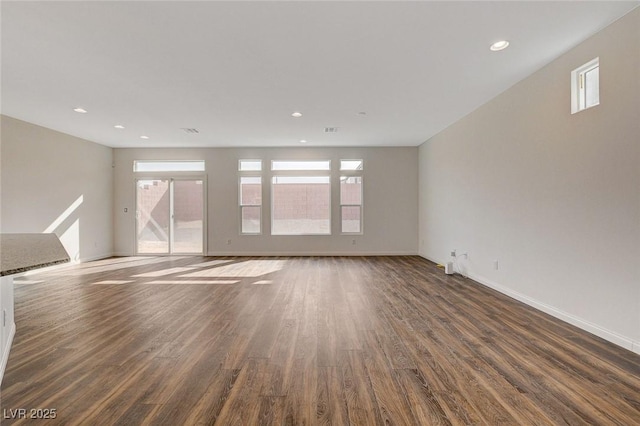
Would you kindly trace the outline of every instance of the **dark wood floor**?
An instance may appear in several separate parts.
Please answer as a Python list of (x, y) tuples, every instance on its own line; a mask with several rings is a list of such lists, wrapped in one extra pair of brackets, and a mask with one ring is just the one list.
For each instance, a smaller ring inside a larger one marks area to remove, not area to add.
[(640, 424), (640, 357), (579, 330), (462, 277), (444, 275), (435, 265), (418, 257), (225, 258), (177, 257), (169, 258), (118, 258), (68, 267), (58, 271), (26, 277), (27, 282), (15, 285), (17, 332), (2, 386), (3, 424), (26, 423), (5, 418), (18, 409), (56, 409), (56, 418), (45, 424), (154, 424), (173, 425), (190, 424), (252, 425), (256, 424), (413, 425), (484, 424), (490, 425), (569, 424)]

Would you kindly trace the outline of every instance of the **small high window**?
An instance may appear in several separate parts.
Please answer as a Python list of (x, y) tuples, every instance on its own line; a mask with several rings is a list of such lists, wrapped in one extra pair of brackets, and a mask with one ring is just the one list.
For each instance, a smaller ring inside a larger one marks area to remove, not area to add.
[(363, 170), (363, 160), (340, 160), (340, 170), (343, 171), (359, 171)]
[(262, 169), (262, 160), (239, 160), (239, 171), (261, 171)]
[(572, 91), (571, 108), (572, 114), (594, 106), (599, 105), (600, 101), (599, 94), (599, 58), (596, 58), (576, 69), (571, 74), (571, 87)]
[(272, 170), (275, 171), (327, 171), (331, 170), (331, 164), (330, 160), (310, 161), (292, 161), (272, 160)]
[(198, 160), (176, 161), (146, 160), (135, 160), (133, 166), (134, 172), (200, 172), (205, 171), (205, 161)]

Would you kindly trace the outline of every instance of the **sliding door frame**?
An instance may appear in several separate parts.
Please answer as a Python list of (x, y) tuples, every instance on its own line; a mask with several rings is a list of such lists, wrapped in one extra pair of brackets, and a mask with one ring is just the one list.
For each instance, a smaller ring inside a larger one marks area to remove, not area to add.
[[(207, 251), (207, 233), (208, 225), (207, 174), (202, 174), (180, 173), (176, 172), (172, 173), (157, 173), (147, 174), (142, 173), (134, 178), (134, 203), (135, 213), (134, 218), (135, 222), (134, 231), (134, 254), (148, 256), (168, 256), (179, 255), (183, 256), (190, 255), (206, 255)], [(168, 249), (168, 253), (146, 253), (138, 251), (139, 216), (138, 205), (138, 182), (147, 180), (164, 180), (169, 182), (169, 220)], [(202, 252), (194, 253), (175, 252), (173, 248), (175, 227), (174, 220), (174, 181), (202, 181)]]

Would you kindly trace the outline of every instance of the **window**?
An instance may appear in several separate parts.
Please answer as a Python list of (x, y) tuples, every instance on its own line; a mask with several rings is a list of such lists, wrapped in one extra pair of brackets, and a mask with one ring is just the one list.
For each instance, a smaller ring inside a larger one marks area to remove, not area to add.
[(258, 176), (248, 176), (246, 177), (240, 177), (240, 192), (239, 194), (241, 232), (243, 234), (261, 234), (262, 178)]
[(261, 171), (262, 169), (262, 160), (239, 160), (239, 171)]
[(343, 171), (356, 171), (363, 170), (363, 160), (341, 160), (340, 163), (340, 170)]
[(135, 172), (200, 172), (205, 171), (205, 161), (199, 160), (175, 161), (163, 161), (153, 160), (149, 161), (145, 160), (136, 160), (133, 167)]
[(361, 233), (362, 229), (361, 225), (362, 221), (362, 177), (358, 176), (343, 176), (340, 178), (341, 226), (341, 233)]
[(330, 160), (312, 161), (287, 161), (274, 160), (272, 163), (272, 170), (275, 171), (328, 171), (331, 169)]
[(271, 229), (272, 235), (331, 235), (331, 218), (330, 195), (331, 189), (330, 176), (272, 176), (272, 222)]
[(362, 180), (363, 160), (341, 160), (339, 169), (343, 172), (350, 172), (349, 175), (344, 175), (340, 177), (340, 199), (341, 229), (341, 233), (362, 233), (362, 207), (363, 191)]
[[(331, 160), (271, 160), (271, 171), (263, 175), (262, 160), (238, 160), (239, 178), (240, 233), (245, 234), (261, 234), (263, 178), (271, 182), (269, 206), (271, 235), (280, 236), (307, 235), (330, 235), (332, 230), (331, 211), (331, 185), (337, 183), (337, 175), (331, 176)], [(362, 234), (363, 226), (363, 159), (346, 159), (340, 161), (340, 185), (339, 190), (341, 234)]]
[(262, 160), (246, 160), (242, 159), (238, 161), (238, 169), (241, 175), (239, 181), (240, 230), (241, 234), (260, 234), (262, 231), (261, 227), (262, 209), (262, 178), (260, 175), (262, 168)]
[(571, 72), (571, 87), (572, 91), (571, 110), (572, 114), (597, 105), (599, 104), (599, 58), (596, 58)]

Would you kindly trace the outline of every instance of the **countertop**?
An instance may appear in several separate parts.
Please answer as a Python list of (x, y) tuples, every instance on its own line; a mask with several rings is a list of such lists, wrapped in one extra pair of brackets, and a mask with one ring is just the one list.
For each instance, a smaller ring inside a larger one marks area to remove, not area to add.
[(0, 234), (0, 261), (1, 267), (0, 276), (12, 275), (35, 269), (67, 262), (70, 260), (69, 256), (58, 238), (55, 234), (28, 234)]

